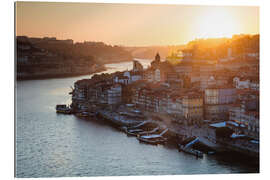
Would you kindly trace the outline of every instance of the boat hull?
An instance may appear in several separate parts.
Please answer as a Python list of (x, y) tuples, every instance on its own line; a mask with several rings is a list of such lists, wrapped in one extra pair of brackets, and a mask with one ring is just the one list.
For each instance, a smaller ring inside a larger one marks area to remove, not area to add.
[(193, 155), (197, 157), (203, 158), (203, 153), (197, 150), (190, 148), (186, 148), (182, 145), (178, 145), (179, 149), (179, 151), (182, 151), (189, 154)]
[(160, 140), (162, 139), (156, 140), (154, 140), (143, 138), (139, 136), (137, 136), (137, 139), (141, 142), (154, 145), (163, 144), (167, 141), (165, 140)]

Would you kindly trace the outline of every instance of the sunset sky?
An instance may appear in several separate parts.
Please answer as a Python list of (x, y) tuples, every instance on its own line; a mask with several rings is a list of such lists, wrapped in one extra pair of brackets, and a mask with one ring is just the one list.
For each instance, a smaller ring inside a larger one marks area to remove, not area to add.
[(33, 37), (45, 37), (43, 36), (56, 37), (59, 39), (72, 39), (76, 42), (89, 41), (102, 41), (108, 44), (117, 45), (136, 46), (159, 45), (170, 45), (183, 44), (196, 38), (221, 37), (230, 37), (234, 34), (259, 34), (259, 7), (225, 6), (199, 6), (177, 5), (149, 5), (127, 4), (107, 4), (85, 3), (66, 3), (16, 2), (16, 35), (25, 35)]

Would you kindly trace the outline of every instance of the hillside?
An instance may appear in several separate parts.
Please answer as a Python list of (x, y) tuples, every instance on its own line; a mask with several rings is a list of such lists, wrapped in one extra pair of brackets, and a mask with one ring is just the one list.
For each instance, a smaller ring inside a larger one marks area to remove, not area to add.
[(17, 49), (16, 53), (17, 55), (16, 64), (17, 62), (17, 78), (20, 79), (45, 78), (50, 77), (57, 77), (79, 75), (86, 74), (90, 74), (99, 71), (104, 70), (104, 64), (125, 61), (129, 61), (133, 59), (130, 53), (121, 47), (108, 45), (102, 42), (95, 42), (73, 43), (73, 40), (69, 39), (65, 40), (58, 40), (55, 38), (34, 38), (23, 36), (19, 36), (16, 38), (17, 42), (16, 45)]
[(151, 59), (155, 56), (158, 51), (162, 59), (164, 59), (174, 51), (181, 49), (182, 49), (186, 46), (182, 45), (177, 45), (175, 46), (154, 46), (130, 47), (125, 47), (125, 50), (129, 51), (134, 58), (147, 59)]

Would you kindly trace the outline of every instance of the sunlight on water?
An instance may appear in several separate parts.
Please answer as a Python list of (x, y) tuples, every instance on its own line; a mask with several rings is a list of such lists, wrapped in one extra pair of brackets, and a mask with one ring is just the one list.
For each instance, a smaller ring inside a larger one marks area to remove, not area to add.
[[(118, 71), (122, 71), (131, 70), (133, 67), (133, 62), (131, 61), (129, 62), (124, 62), (118, 63), (106, 64), (105, 66), (107, 69), (108, 70), (98, 73), (95, 74), (109, 73), (113, 73)], [(152, 60), (142, 59), (134, 59), (137, 60), (142, 64), (144, 68), (146, 68), (150, 65)], [(91, 78), (94, 75), (90, 75)]]

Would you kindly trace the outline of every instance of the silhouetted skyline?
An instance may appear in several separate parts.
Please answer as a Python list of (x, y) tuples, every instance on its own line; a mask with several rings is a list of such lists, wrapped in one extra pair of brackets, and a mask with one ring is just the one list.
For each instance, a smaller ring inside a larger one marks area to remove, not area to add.
[(59, 39), (72, 39), (76, 42), (89, 41), (102, 41), (110, 44), (132, 46), (165, 45), (184, 44), (196, 38), (223, 37), (230, 37), (234, 34), (259, 34), (259, 7), (229, 6), (202, 6), (180, 5), (151, 5), (129, 4), (76, 3), (71, 3), (33, 2), (16, 2), (16, 25), (17, 23), (16, 35), (25, 35), (35, 37), (56, 37)]

